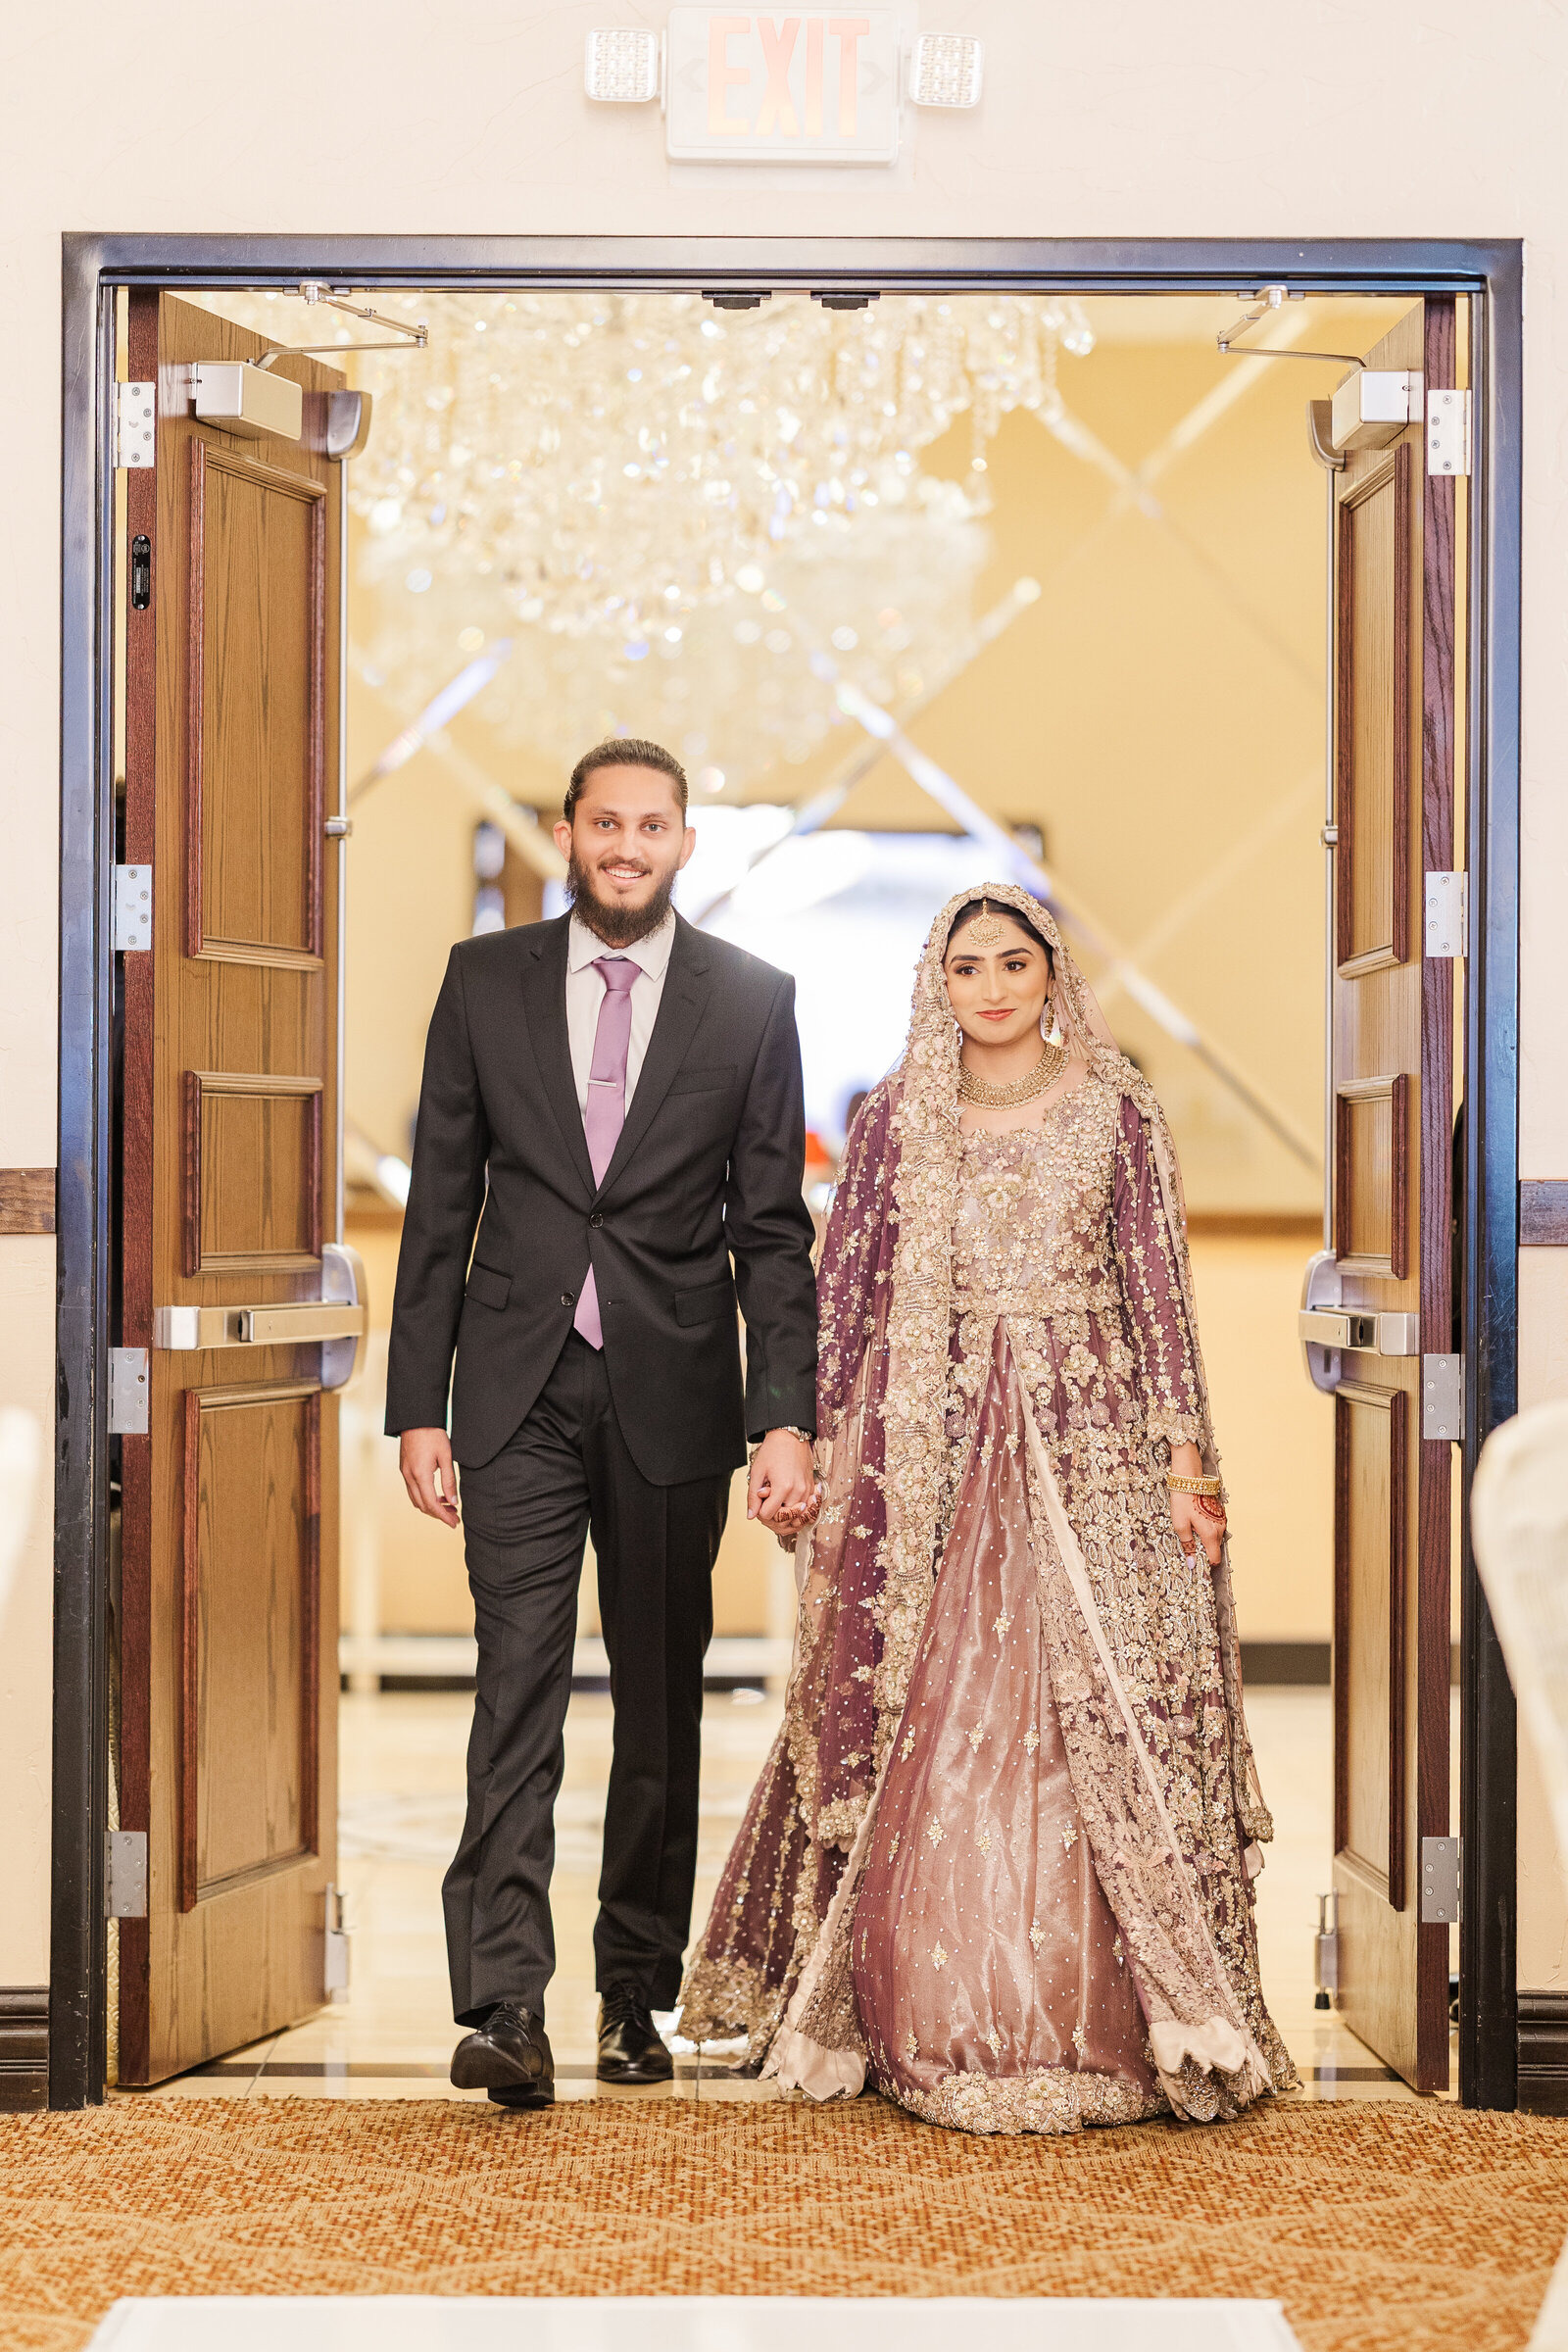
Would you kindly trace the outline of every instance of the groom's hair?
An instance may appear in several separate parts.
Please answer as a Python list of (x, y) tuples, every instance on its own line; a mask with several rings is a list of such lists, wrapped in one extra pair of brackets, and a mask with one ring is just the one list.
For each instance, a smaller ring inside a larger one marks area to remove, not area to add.
[(587, 780), (594, 772), (605, 767), (628, 765), (645, 767), (660, 772), (670, 781), (683, 817), (688, 808), (688, 783), (684, 768), (670, 752), (651, 740), (627, 736), (607, 739), (582, 756), (572, 769), (564, 804), (564, 818), (569, 824)]

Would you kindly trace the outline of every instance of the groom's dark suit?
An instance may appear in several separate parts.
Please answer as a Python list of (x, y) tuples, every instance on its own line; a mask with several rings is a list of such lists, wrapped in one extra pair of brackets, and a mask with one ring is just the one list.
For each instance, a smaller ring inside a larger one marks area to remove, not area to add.
[[(593, 1532), (616, 1721), (596, 1947), (600, 1985), (626, 1984), (658, 2007), (676, 1998), (695, 1869), (702, 1660), (711, 1627), (710, 1573), (744, 1442), (779, 1427), (814, 1428), (815, 1317), (810, 1220), (801, 1193), (805, 1116), (791, 979), (678, 919), (654, 1028), (603, 1183), (595, 1183), (571, 1063), (565, 1004), (568, 917), (465, 941), (454, 949), (429, 1031), (388, 1359), (387, 1432), (446, 1426), (448, 1387), (480, 1652), (466, 1825), (444, 1891), (456, 2014), (470, 2023), (508, 1997), (539, 2013), (554, 1958), (547, 1894), (583, 1542)], [(574, 1310), (591, 1263), (603, 1328), (602, 1351), (573, 1331)], [(748, 1343), (743, 1391), (735, 1311), (737, 1292)]]

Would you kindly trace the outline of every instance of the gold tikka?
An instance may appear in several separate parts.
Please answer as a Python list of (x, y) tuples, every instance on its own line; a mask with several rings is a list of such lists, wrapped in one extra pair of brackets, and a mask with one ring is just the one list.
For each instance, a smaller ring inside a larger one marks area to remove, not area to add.
[(1048, 1091), (1066, 1067), (1069, 1057), (1065, 1044), (1048, 1042), (1037, 1064), (1023, 1078), (998, 1086), (980, 1079), (960, 1061), (958, 1069), (957, 1092), (960, 1101), (977, 1106), (1000, 1109), (1021, 1106)]
[(967, 925), (968, 937), (973, 945), (987, 951), (995, 946), (1006, 935), (1004, 921), (990, 911), (987, 898), (981, 897), (980, 913)]

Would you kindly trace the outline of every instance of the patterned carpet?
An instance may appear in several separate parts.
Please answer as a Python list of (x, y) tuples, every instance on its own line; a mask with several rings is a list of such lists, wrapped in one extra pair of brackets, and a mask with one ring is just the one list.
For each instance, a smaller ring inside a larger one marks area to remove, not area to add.
[(125, 2101), (80, 2115), (0, 2118), (0, 2343), (56, 2352), (81, 2345), (116, 2295), (201, 2293), (714, 2293), (1278, 2296), (1307, 2352), (1376, 2352), (1462, 2344), (1471, 2352), (1523, 2345), (1568, 2222), (1568, 2124), (1424, 2104), (1282, 2105), (1226, 2129), (1148, 2125), (1058, 2141), (982, 2140), (920, 2126), (874, 2099), (826, 2111), (792, 2104), (571, 2103), (527, 2120), (463, 2102)]

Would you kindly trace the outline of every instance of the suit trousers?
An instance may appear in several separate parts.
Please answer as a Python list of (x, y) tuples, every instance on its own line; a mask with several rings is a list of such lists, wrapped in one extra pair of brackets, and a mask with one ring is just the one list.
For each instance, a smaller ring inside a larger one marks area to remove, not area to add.
[(528, 1416), (495, 1458), (461, 1473), (461, 1499), (478, 1647), (475, 1710), (467, 1757), (467, 1808), (463, 1837), (442, 1888), (456, 2021), (476, 2026), (498, 2000), (511, 1999), (541, 2014), (556, 1956), (548, 1891), (555, 1854), (553, 1807), (561, 1784), (585, 1534), (592, 1532), (614, 1717), (595, 1942), (597, 1985), (625, 1984), (662, 2009), (678, 1998), (696, 1866), (704, 1657), (712, 1629), (711, 1574), (728, 1509), (728, 1475), (657, 1488), (637, 1471), (615, 1419), (603, 1354), (573, 1331)]

